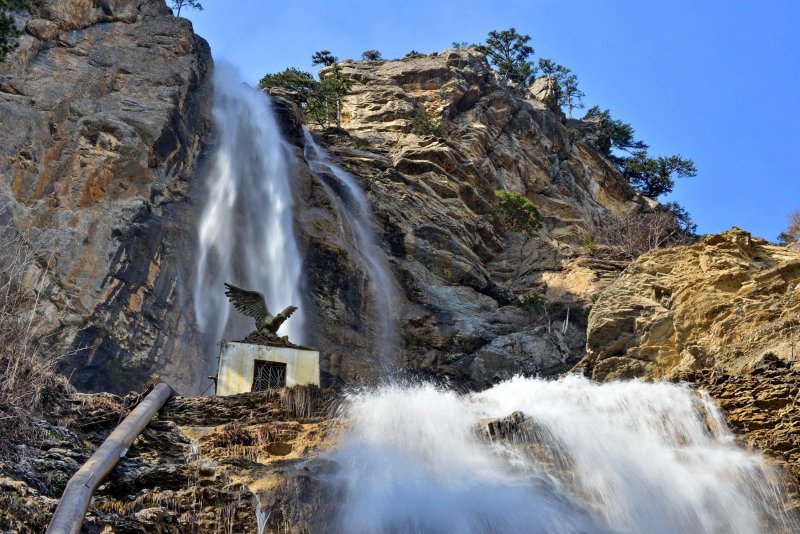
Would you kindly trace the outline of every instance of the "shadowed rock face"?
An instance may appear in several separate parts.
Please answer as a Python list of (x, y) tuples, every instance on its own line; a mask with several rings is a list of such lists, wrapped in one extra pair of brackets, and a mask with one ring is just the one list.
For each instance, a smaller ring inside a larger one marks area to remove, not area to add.
[[(584, 305), (619, 273), (620, 265), (583, 256), (580, 241), (613, 215), (648, 209), (648, 200), (636, 194), (612, 165), (585, 143), (570, 140), (570, 134), (549, 108), (526, 93), (500, 84), (480, 53), (467, 49), (394, 61), (342, 62), (341, 68), (356, 81), (344, 104), (344, 131), (333, 129), (314, 133), (340, 166), (351, 172), (366, 193), (376, 217), (375, 228), (396, 280), (400, 338), (397, 366), (441, 373), (474, 387), (481, 387), (518, 373), (551, 375), (570, 368), (583, 354)], [(321, 186), (301, 168), (297, 182), (302, 184), (297, 198), (299, 227), (304, 239), (309, 286), (317, 310), (310, 320), (316, 339), (309, 341), (325, 353), (323, 371), (342, 379), (373, 375), (378, 367), (369, 339), (377, 323), (363, 271), (354, 260), (354, 247), (342, 233), (343, 224), (332, 211)], [(529, 239), (503, 229), (494, 192), (503, 187), (528, 196), (542, 213), (544, 232)], [(549, 333), (542, 313), (525, 313), (512, 304), (517, 296), (536, 292), (569, 304), (571, 325), (561, 332), (567, 307), (554, 312)], [(413, 134), (412, 119), (421, 112), (441, 119), (441, 136)]]
[(183, 290), (192, 268), (198, 200), (203, 181), (189, 179), (196, 170), (209, 128), (211, 55), (207, 43), (193, 33), (189, 20), (175, 18), (162, 0), (88, 1), (49, 0), (37, 3), (27, 23), (18, 48), (0, 67), (0, 206), (5, 231), (20, 230), (39, 254), (37, 270), (48, 264), (45, 315), (39, 319), (42, 333), (54, 333), (61, 346), (70, 353), (62, 368), (80, 389), (127, 391), (157, 371), (184, 389), (196, 389), (205, 369), (198, 367), (194, 349), (183, 341), (191, 337), (191, 317)]

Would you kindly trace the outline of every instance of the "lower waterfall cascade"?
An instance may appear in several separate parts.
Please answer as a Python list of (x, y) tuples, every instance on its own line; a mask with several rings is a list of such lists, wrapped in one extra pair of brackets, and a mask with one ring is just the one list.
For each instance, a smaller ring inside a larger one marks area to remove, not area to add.
[[(339, 443), (329, 456), (341, 466), (333, 481), (344, 488), (345, 498), (336, 524), (345, 532), (430, 532), (434, 533), (513, 532), (596, 532), (715, 533), (796, 532), (799, 525), (782, 510), (785, 504), (778, 472), (760, 456), (738, 447), (720, 412), (707, 396), (684, 385), (635, 381), (598, 384), (572, 374), (555, 381), (516, 377), (482, 392), (462, 395), (430, 385), (391, 385), (348, 394), (339, 415), (347, 422)], [(505, 436), (487, 435), (485, 421), (513, 415)]]

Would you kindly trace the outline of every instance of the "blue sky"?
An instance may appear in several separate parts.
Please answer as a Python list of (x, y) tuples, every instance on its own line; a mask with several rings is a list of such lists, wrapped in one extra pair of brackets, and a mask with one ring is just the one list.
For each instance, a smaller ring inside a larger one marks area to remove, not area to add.
[(447, 1), (285, 0), (203, 0), (205, 10), (181, 12), (194, 23), (195, 31), (209, 41), (215, 58), (228, 60), (239, 67), (246, 80), (255, 84), (263, 74), (292, 66), (314, 72), (309, 59), (315, 50), (328, 49), (341, 58), (357, 58), (366, 49), (379, 49), (385, 58), (401, 57), (412, 49), (422, 52), (443, 51), (453, 41), (482, 42), (490, 30), (512, 27), (531, 36), (537, 57), (548, 57), (570, 68), (579, 76), (587, 107), (598, 104), (635, 127), (638, 137), (650, 144), (652, 155), (680, 154), (695, 161), (699, 175), (679, 181), (669, 200), (677, 200), (690, 211), (701, 233), (721, 232), (735, 225), (772, 240), (786, 227), (789, 213), (800, 208), (800, 173), (797, 162), (800, 151), (800, 108), (797, 104), (800, 81), (800, 0), (506, 0), (502, 2), (470, 0)]

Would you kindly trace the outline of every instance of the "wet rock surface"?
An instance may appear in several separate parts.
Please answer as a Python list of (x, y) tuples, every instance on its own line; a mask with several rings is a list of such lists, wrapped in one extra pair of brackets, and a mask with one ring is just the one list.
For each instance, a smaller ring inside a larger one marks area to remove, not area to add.
[[(83, 531), (112, 533), (153, 532), (181, 533), (215, 531), (256, 532), (258, 512), (267, 524), (265, 532), (324, 532), (322, 521), (336, 502), (335, 490), (326, 486), (326, 476), (338, 469), (335, 463), (315, 456), (330, 438), (327, 403), (323, 403), (307, 417), (292, 416), (279, 391), (223, 397), (174, 398), (136, 441), (105, 482), (100, 486), (87, 515)], [(0, 464), (0, 528), (26, 532), (44, 532), (69, 477), (77, 470), (137, 402), (140, 396), (75, 395), (67, 399), (55, 409), (53, 419), (39, 422), (45, 438), (20, 449), (20, 461)], [(335, 395), (324, 390), (319, 397), (333, 403)]]

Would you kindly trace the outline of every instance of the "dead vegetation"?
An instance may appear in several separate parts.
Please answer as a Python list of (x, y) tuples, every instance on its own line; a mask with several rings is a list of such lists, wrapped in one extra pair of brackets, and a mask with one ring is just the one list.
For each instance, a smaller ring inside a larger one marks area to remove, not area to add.
[(671, 212), (664, 210), (659, 210), (649, 213), (636, 213), (621, 217), (613, 218), (604, 224), (592, 241), (620, 251), (629, 259), (634, 259), (650, 250), (688, 244), (692, 242), (691, 236), (684, 230)]
[(0, 440), (0, 455), (15, 454), (18, 444), (36, 438), (37, 429), (30, 419), (41, 414), (44, 406), (65, 391), (67, 383), (65, 379), (56, 373), (57, 358), (48, 349), (36, 330), (44, 305), (45, 275), (49, 266), (37, 260), (35, 252), (25, 237), (10, 226), (0, 227), (0, 292), (0, 424), (4, 429), (3, 436)]

